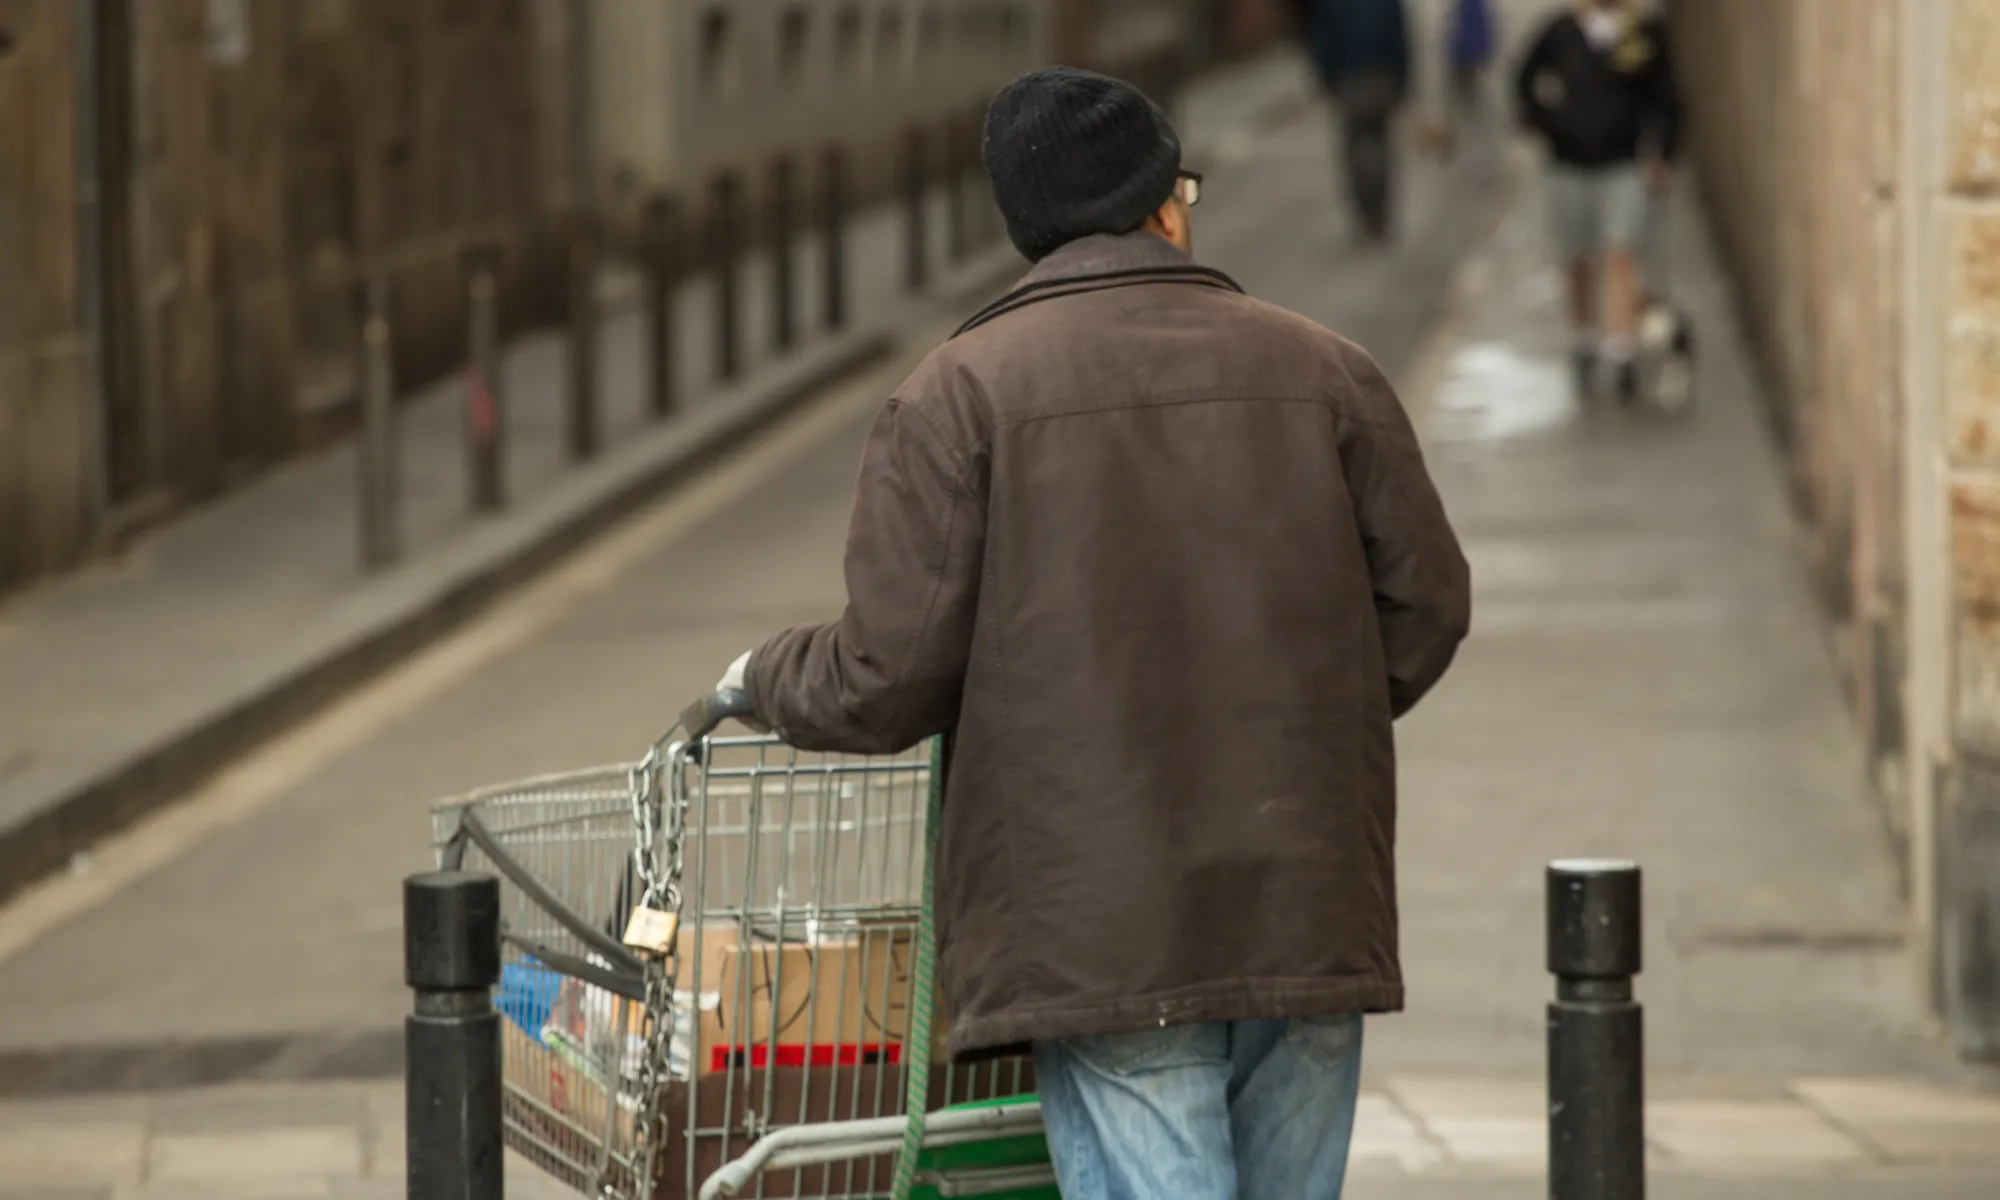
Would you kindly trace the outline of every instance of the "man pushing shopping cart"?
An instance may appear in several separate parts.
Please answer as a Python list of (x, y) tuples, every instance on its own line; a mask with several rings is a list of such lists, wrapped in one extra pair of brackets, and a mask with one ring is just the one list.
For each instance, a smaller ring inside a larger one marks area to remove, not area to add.
[(745, 719), (797, 750), (892, 756), (941, 734), (950, 748), (934, 865), (938, 992), (954, 1060), (1030, 1050), (1050, 1154), (1066, 1200), (1118, 1197), (1326, 1200), (1340, 1195), (1356, 1101), (1364, 1015), (1402, 1008), (1392, 845), (1396, 802), (1392, 724), (1439, 681), (1469, 625), (1469, 572), (1396, 393), (1366, 352), (1310, 321), (1248, 297), (1233, 280), (1191, 258), (1191, 213), (1201, 189), (1166, 115), (1134, 88), (1097, 74), (1062, 68), (1024, 74), (997, 93), (986, 119), (983, 155), (1010, 236), (1034, 268), (923, 362), (882, 409), (864, 450), (845, 558), (850, 603), (839, 621), (785, 631), (731, 665), (721, 684)]

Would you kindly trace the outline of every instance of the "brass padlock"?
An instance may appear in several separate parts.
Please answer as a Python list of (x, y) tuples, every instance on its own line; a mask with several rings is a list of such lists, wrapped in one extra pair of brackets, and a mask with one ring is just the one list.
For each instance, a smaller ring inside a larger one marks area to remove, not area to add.
[(631, 949), (663, 957), (672, 950), (677, 933), (678, 917), (674, 914), (641, 906), (633, 910), (622, 939), (624, 944)]

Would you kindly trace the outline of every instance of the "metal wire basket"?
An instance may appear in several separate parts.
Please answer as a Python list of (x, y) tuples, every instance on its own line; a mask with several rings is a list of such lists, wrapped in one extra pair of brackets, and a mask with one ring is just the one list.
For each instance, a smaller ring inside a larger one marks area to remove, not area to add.
[[(803, 753), (770, 737), (711, 737), (713, 718), (640, 762), (523, 780), (444, 801), (433, 809), (440, 866), (490, 872), (502, 880), (503, 1109), (509, 1145), (583, 1194), (622, 1197), (732, 1195), (754, 1180), (762, 1196), (871, 1197), (887, 1193), (896, 1145), (883, 1131), (901, 1127), (909, 1068), (937, 1047), (911, 1044), (917, 999), (913, 955), (921, 909), (929, 754), (865, 757)], [(972, 1070), (950, 1070), (927, 1106), (1015, 1098), (933, 1118), (924, 1172), (928, 1193), (1035, 1196), (1047, 1169), (1025, 1063), (1007, 1059)], [(637, 950), (626, 941), (634, 911), (663, 893), (676, 897), (667, 945)], [(941, 1149), (983, 1141), (1002, 1149), (994, 1156)]]

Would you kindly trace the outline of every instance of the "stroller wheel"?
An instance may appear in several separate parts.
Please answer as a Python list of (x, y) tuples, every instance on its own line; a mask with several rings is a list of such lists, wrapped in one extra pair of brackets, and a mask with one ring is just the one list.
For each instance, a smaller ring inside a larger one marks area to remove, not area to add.
[(1671, 414), (1683, 413), (1692, 407), (1694, 402), (1694, 375), (1692, 358), (1676, 353), (1665, 356), (1655, 367), (1650, 391), (1653, 405), (1663, 412)]

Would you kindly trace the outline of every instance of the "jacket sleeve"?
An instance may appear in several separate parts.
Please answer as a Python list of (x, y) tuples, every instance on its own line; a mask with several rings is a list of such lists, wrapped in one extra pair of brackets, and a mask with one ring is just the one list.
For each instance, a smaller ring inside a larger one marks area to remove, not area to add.
[(1543, 132), (1548, 115), (1536, 93), (1535, 82), (1544, 65), (1554, 26), (1552, 22), (1543, 27), (1525, 51), (1515, 73), (1513, 88), (1517, 119), (1522, 126), (1534, 132)]
[(1369, 567), (1393, 713), (1398, 717), (1412, 709), (1444, 674), (1470, 627), (1470, 570), (1425, 464), (1416, 436), (1405, 411), (1379, 367), (1356, 350), (1352, 366), (1355, 402), (1342, 431), (1341, 460)]
[(967, 465), (920, 410), (892, 399), (879, 416), (864, 449), (845, 551), (847, 609), (837, 622), (792, 629), (768, 641), (752, 655), (745, 682), (758, 716), (788, 742), (805, 750), (877, 754), (897, 752), (954, 726), (971, 643), (984, 533), (983, 503), (966, 480)]
[(1665, 162), (1674, 162), (1677, 156), (1684, 114), (1675, 65), (1672, 54), (1669, 29), (1664, 19), (1654, 18), (1649, 32), (1655, 47), (1655, 55), (1649, 72), (1646, 98), (1649, 112), (1649, 124), (1658, 156)]

